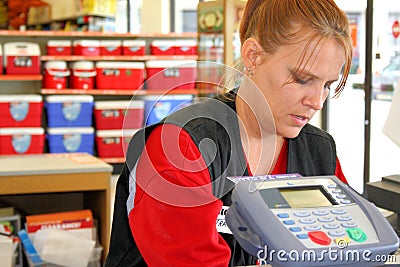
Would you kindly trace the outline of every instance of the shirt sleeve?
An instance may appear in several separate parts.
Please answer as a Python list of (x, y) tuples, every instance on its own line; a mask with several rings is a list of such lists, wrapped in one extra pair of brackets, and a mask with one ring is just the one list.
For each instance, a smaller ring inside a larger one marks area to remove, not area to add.
[(140, 158), (136, 170), (136, 192), (134, 200), (134, 206), (129, 215), (129, 219), (131, 230), (140, 252), (148, 266), (172, 266), (176, 267), (187, 266), (198, 267), (211, 266), (228, 266), (230, 255), (230, 248), (216, 229), (216, 220), (222, 206), (222, 202), (213, 196), (210, 176), (206, 165), (197, 147), (187, 132), (178, 126), (166, 124), (153, 130), (146, 143), (145, 149)]
[(336, 159), (336, 163), (335, 176), (337, 177), (343, 182), (347, 184), (348, 184), (348, 182), (342, 170), (340, 162), (338, 156)]

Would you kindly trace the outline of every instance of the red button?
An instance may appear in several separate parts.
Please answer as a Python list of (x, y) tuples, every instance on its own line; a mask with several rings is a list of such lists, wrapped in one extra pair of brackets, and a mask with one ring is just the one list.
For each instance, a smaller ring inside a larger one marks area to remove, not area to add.
[(331, 243), (331, 239), (324, 233), (326, 232), (320, 231), (312, 231), (314, 232), (309, 232), (308, 235), (312, 241), (318, 244), (323, 245), (329, 245)]

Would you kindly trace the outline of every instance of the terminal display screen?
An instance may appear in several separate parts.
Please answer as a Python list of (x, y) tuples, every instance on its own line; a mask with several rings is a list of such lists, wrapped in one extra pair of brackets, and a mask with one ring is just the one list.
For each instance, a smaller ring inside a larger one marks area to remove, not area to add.
[(283, 197), (292, 208), (301, 208), (320, 207), (324, 207), (331, 206), (336, 204), (334, 200), (330, 198), (320, 186), (312, 187), (306, 186), (308, 187), (298, 187), (284, 188), (280, 188), (279, 191)]

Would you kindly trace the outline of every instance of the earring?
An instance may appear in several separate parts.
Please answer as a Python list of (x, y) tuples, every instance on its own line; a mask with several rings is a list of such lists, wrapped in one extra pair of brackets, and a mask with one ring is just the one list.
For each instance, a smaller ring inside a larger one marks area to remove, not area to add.
[(254, 76), (254, 73), (252, 68), (250, 67), (246, 67), (246, 71), (248, 72), (248, 76), (251, 80)]

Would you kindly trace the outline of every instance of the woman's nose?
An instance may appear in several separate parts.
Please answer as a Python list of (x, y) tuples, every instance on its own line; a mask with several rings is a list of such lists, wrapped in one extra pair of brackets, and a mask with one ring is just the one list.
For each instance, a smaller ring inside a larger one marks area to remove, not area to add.
[(304, 97), (303, 102), (304, 105), (308, 106), (314, 110), (321, 110), (327, 97), (330, 91), (325, 88), (318, 87), (314, 87), (309, 89), (307, 93)]

